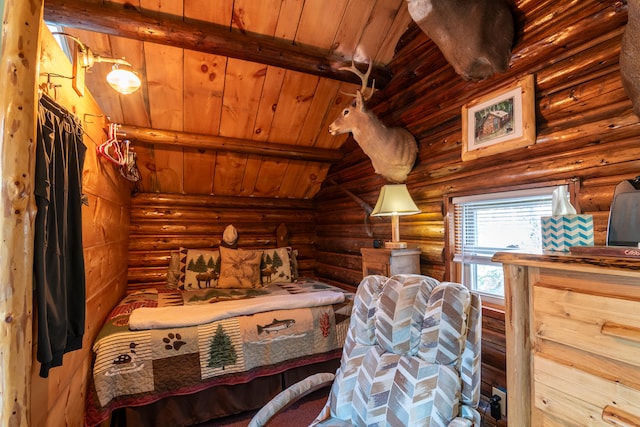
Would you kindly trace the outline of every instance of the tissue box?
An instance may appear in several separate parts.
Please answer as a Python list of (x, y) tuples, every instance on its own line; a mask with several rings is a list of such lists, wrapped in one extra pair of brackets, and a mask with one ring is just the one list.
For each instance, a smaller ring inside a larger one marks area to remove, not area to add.
[(571, 215), (560, 215), (544, 217), (541, 218), (542, 246), (543, 250), (560, 251), (568, 251), (571, 246), (594, 246), (594, 236), (593, 219), (592, 215), (577, 214)]

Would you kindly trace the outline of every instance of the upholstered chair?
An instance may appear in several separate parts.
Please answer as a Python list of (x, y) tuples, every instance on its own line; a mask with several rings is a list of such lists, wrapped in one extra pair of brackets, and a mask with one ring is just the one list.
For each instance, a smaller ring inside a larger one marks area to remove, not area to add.
[(256, 427), (264, 425), (280, 410), (296, 399), (332, 382), (328, 402), (311, 426), (480, 426), (480, 416), (477, 410), (480, 392), (481, 302), (479, 296), (462, 285), (449, 282), (441, 283), (432, 278), (419, 275), (397, 275), (390, 278), (382, 276), (366, 276), (358, 287), (340, 366), (335, 374), (317, 374), (297, 383), (277, 396), (256, 414), (249, 426)]

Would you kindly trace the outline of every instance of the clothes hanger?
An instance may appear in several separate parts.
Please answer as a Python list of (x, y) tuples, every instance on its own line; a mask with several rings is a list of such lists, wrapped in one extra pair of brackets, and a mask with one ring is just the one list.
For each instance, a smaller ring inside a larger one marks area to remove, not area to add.
[(136, 153), (130, 147), (130, 140), (124, 140), (125, 150), (124, 158), (125, 162), (120, 169), (120, 174), (126, 179), (130, 181), (136, 182), (141, 179), (140, 173), (136, 163)]
[(113, 163), (118, 166), (123, 166), (126, 161), (122, 153), (120, 145), (117, 139), (116, 130), (117, 132), (117, 125), (113, 123), (109, 123), (109, 132), (107, 140), (103, 143), (96, 147), (97, 152), (102, 156)]

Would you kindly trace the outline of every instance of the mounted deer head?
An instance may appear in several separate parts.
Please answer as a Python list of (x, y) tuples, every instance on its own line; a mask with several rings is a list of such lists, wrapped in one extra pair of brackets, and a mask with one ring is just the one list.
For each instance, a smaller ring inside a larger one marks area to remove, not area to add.
[(405, 129), (397, 127), (391, 128), (386, 127), (373, 113), (365, 108), (365, 103), (373, 93), (375, 82), (372, 86), (369, 96), (365, 97), (368, 79), (371, 69), (371, 63), (366, 73), (360, 72), (353, 63), (351, 67), (341, 67), (340, 70), (347, 70), (359, 76), (362, 81), (362, 88), (355, 93), (355, 100), (348, 106), (343, 111), (329, 126), (329, 132), (334, 136), (340, 134), (351, 132), (355, 140), (372, 162), (375, 173), (379, 174), (390, 182), (401, 183), (405, 182), (409, 173), (414, 165), (418, 150), (414, 137)]
[(440, 49), (446, 59), (453, 67), (458, 74), (468, 80), (482, 80), (498, 72), (507, 71), (513, 42), (513, 19), (510, 8), (506, 0), (407, 0), (409, 12), (412, 18)]
[(640, 117), (640, 0), (628, 0), (628, 20), (623, 34), (619, 63), (623, 86), (627, 95), (632, 100), (633, 109), (635, 114)]

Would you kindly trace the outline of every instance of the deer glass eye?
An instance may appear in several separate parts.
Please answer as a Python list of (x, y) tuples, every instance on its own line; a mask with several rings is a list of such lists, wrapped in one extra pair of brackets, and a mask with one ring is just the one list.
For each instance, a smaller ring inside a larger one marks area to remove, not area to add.
[(346, 110), (343, 110), (343, 116), (347, 116), (349, 114), (349, 110), (348, 109), (344, 109)]

